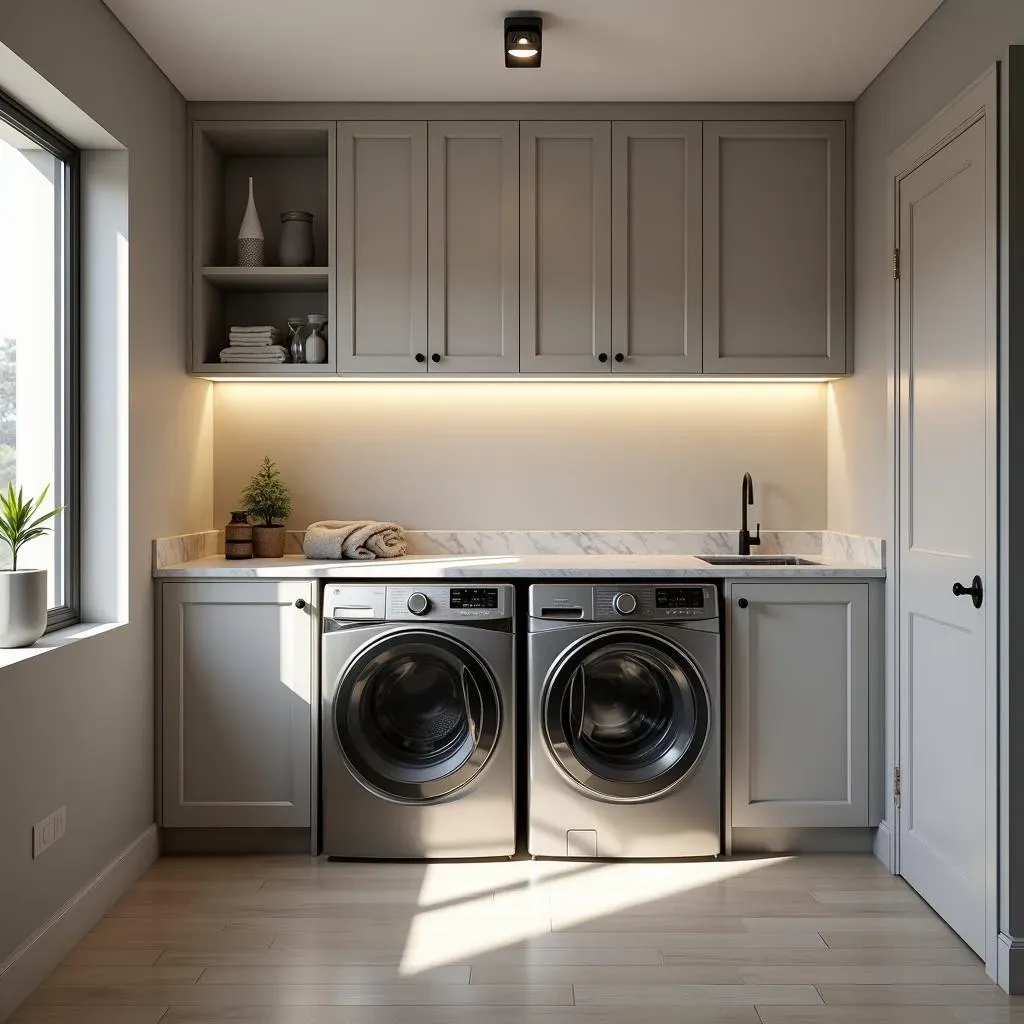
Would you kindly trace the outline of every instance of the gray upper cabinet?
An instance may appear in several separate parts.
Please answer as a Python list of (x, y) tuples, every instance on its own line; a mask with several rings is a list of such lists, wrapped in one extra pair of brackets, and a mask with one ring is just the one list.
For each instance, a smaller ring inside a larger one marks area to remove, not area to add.
[(427, 126), (425, 122), (341, 122), (338, 127), (338, 248), (338, 323), (335, 327), (339, 372), (399, 373), (427, 371)]
[(807, 375), (846, 373), (847, 369), (846, 168), (845, 124), (841, 122), (705, 122), (703, 128), (704, 259), (703, 264), (703, 369), (705, 373)]
[(520, 123), (520, 177), (521, 199), (520, 229), (521, 345), (520, 369), (525, 372), (556, 373), (609, 373), (610, 363), (611, 289), (610, 230), (610, 124), (606, 122), (525, 122)]
[(429, 126), (429, 345), (430, 373), (515, 373), (519, 367), (519, 127), (516, 121), (504, 122), (431, 122)]
[(731, 823), (733, 827), (851, 827), (872, 825), (870, 801), (872, 654), (871, 650), (868, 582), (784, 582), (730, 583), (728, 601), (731, 729)]
[(702, 368), (701, 345), (701, 122), (615, 122), (612, 129), (612, 370), (616, 373), (700, 373)]
[(235, 582), (178, 582), (161, 584), (161, 824), (166, 827), (310, 827), (312, 812), (311, 796), (314, 675), (318, 634), (316, 584), (308, 581), (282, 582), (247, 580)]

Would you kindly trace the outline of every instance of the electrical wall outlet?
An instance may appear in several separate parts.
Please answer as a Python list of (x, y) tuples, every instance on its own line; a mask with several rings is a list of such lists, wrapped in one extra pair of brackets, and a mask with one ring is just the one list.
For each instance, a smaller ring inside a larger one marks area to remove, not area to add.
[(33, 826), (33, 858), (40, 856), (43, 852), (64, 836), (66, 829), (66, 807), (62, 806), (40, 821)]

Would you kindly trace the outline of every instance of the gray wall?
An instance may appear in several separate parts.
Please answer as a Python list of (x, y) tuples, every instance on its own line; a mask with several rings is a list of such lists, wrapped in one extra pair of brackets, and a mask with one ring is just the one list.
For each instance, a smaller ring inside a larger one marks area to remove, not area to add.
[(854, 109), (855, 313), (854, 376), (830, 386), (828, 456), (828, 524), (830, 529), (886, 537), (890, 527), (892, 492), (887, 466), (887, 387), (891, 386), (892, 336), (887, 312), (891, 286), (891, 233), (887, 223), (887, 157), (1004, 54), (1010, 44), (1024, 42), (1024, 2), (1020, 0), (946, 0), (861, 96)]
[[(153, 667), (150, 538), (209, 526), (211, 510), (210, 385), (188, 379), (183, 370), (186, 318), (185, 106), (181, 97), (99, 0), (4, 0), (0, 5), (0, 43), (34, 68), (128, 149), (129, 182), (128, 233), (130, 281), (127, 424), (121, 427), (121, 444), (127, 443), (127, 506), (117, 528), (125, 567), (94, 555), (89, 594), (109, 593), (118, 573), (128, 589), (114, 605), (128, 613), (127, 626), (0, 669), (0, 962), (153, 821)], [(67, 837), (36, 861), (31, 860), (31, 824), (62, 804), (67, 806)], [(88, 463), (85, 472), (92, 523), (114, 514), (116, 499), (109, 476), (99, 475), (102, 486), (92, 486)], [(101, 376), (91, 375), (88, 393), (102, 396)]]
[(266, 453), (277, 461), (295, 497), (294, 528), (322, 518), (389, 518), (415, 529), (739, 529), (741, 474), (752, 472), (758, 501), (752, 514), (766, 527), (776, 529), (823, 529), (825, 521), (825, 384), (666, 384), (618, 381), (586, 383), (525, 382), (449, 382), (294, 384), (217, 384), (215, 391), (215, 525), (223, 526), (246, 480)]

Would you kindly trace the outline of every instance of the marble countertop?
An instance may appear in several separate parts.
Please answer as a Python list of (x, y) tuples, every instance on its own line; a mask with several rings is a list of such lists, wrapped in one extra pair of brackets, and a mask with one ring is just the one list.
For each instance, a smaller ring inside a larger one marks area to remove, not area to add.
[(360, 561), (325, 561), (308, 559), (300, 555), (287, 555), (279, 559), (228, 560), (219, 554), (154, 569), (153, 576), (159, 579), (225, 579), (248, 578), (281, 579), (327, 578), (361, 580), (374, 579), (437, 579), (458, 578), (503, 579), (557, 577), (622, 579), (637, 578), (773, 578), (810, 579), (826, 577), (885, 578), (885, 568), (815, 557), (815, 565), (779, 566), (748, 565), (734, 566), (710, 565), (694, 555), (637, 554), (609, 555), (568, 554), (562, 555), (444, 555), (410, 556), (392, 560)]

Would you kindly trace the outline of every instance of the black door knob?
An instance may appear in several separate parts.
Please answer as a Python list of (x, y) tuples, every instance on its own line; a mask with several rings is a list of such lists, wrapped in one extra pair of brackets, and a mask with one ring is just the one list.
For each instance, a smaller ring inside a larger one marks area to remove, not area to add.
[(294, 606), (298, 609), (304, 609), (306, 606), (306, 602), (303, 598), (299, 598), (294, 601)]
[(431, 361), (438, 364), (441, 360), (441, 355), (435, 352), (431, 356)]
[(616, 363), (621, 363), (624, 361), (625, 357), (623, 353), (616, 353), (614, 357)]
[(426, 357), (423, 353), (415, 353), (415, 360), (419, 363), (424, 362)]
[(976, 575), (973, 579), (971, 587), (964, 587), (960, 582), (955, 582), (952, 588), (953, 595), (957, 597), (964, 596), (970, 596), (975, 608), (981, 608), (984, 595), (981, 577)]
[(744, 609), (748, 607), (749, 603), (748, 599), (744, 598), (739, 598), (737, 602), (739, 608)]
[(607, 362), (608, 358), (608, 354), (603, 352), (598, 354), (598, 358), (599, 362), (603, 363)]

